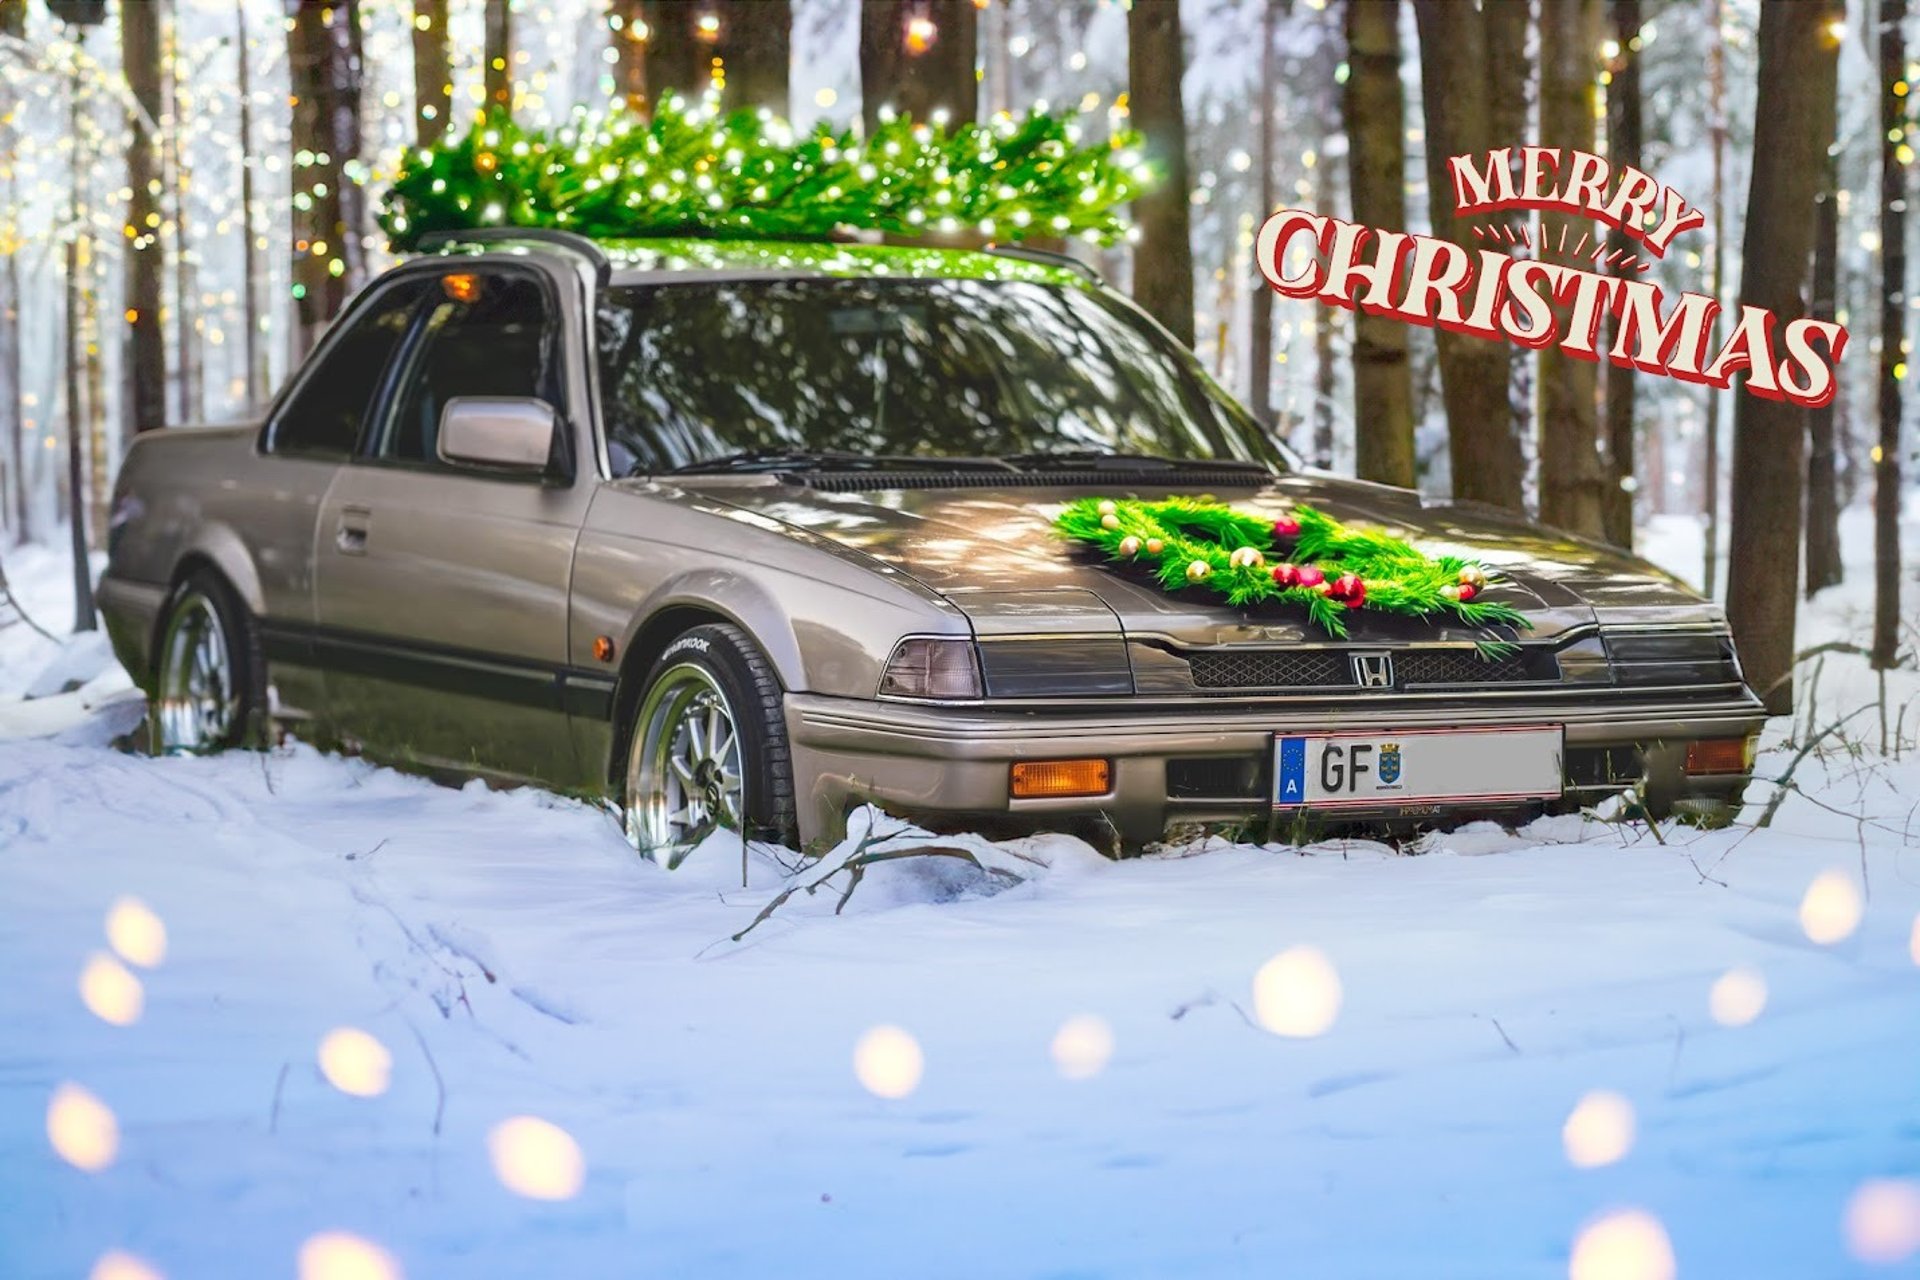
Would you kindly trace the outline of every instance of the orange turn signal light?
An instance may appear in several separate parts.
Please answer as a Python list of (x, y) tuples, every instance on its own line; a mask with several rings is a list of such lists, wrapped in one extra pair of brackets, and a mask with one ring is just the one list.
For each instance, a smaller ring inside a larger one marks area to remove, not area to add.
[(1104, 759), (1077, 759), (1052, 761), (1026, 761), (1014, 763), (1011, 768), (1011, 795), (1019, 799), (1093, 796), (1105, 795), (1111, 788), (1111, 761)]
[(1748, 749), (1749, 740), (1745, 738), (1696, 740), (1688, 744), (1685, 772), (1696, 775), (1721, 775), (1746, 773), (1752, 765)]

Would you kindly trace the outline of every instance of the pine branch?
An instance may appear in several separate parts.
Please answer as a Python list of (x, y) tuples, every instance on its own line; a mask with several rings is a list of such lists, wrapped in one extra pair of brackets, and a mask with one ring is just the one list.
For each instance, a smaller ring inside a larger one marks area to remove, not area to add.
[(820, 239), (853, 229), (907, 236), (967, 229), (1009, 240), (1075, 234), (1107, 244), (1127, 231), (1119, 210), (1156, 177), (1140, 158), (1138, 136), (1126, 130), (1086, 144), (1074, 119), (1038, 111), (952, 128), (899, 116), (883, 121), (870, 139), (823, 122), (803, 137), (769, 113), (744, 110), (722, 116), (711, 101), (689, 107), (671, 96), (646, 120), (617, 104), (597, 118), (581, 114), (556, 132), (523, 127), (501, 112), (489, 116), (464, 135), (406, 156), (379, 217), (396, 250), (409, 249), (426, 233), (503, 226), (564, 229), (602, 238), (684, 235), (766, 239)]

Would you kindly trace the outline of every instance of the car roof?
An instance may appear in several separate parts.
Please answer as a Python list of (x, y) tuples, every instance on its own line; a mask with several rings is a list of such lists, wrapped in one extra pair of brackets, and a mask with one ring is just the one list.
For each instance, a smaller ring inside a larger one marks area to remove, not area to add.
[[(746, 278), (861, 278), (976, 279), (1090, 287), (1099, 279), (1090, 269), (1062, 255), (1034, 253), (1016, 247), (986, 251), (907, 245), (687, 238), (599, 239), (593, 243), (609, 260), (609, 282), (615, 285)], [(485, 240), (461, 240), (444, 246), (447, 253), (548, 251), (552, 246), (502, 235)]]

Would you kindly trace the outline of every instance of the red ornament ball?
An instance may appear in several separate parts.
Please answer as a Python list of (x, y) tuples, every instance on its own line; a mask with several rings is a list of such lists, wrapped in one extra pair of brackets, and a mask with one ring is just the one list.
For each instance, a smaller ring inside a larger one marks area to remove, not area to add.
[(1477, 594), (1477, 589), (1470, 583), (1462, 582), (1458, 588), (1458, 599), (1462, 602), (1471, 601)]
[(1350, 609), (1357, 609), (1364, 603), (1366, 592), (1364, 581), (1355, 574), (1343, 574), (1332, 583), (1329, 592), (1331, 598), (1341, 601)]
[(1299, 537), (1301, 532), (1301, 525), (1298, 519), (1290, 515), (1277, 518), (1273, 523), (1273, 535), (1276, 540), (1284, 544), (1291, 543)]
[(1272, 578), (1276, 585), (1283, 588), (1290, 588), (1299, 585), (1300, 581), (1301, 568), (1295, 564), (1283, 562), (1274, 566), (1272, 570)]
[(1325, 582), (1326, 576), (1322, 570), (1310, 565), (1298, 567), (1295, 585), (1310, 588)]

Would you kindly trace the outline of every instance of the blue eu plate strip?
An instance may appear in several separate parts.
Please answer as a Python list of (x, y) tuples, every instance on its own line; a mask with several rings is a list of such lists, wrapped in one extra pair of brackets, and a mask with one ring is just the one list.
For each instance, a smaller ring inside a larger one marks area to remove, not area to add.
[(1305, 737), (1290, 737), (1279, 740), (1279, 764), (1275, 797), (1275, 802), (1280, 805), (1305, 803), (1306, 741)]

